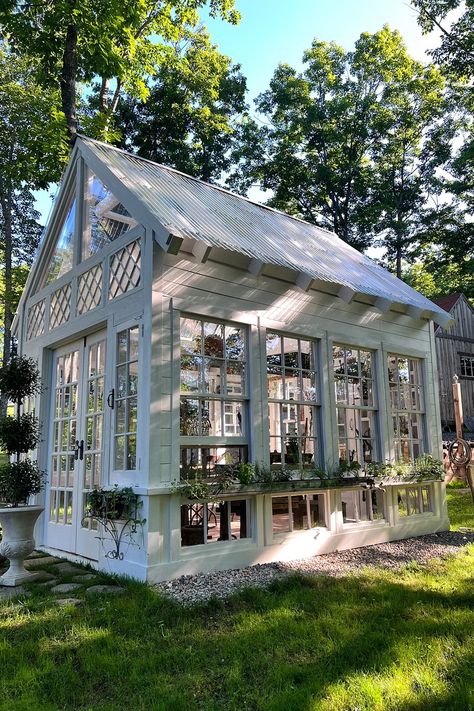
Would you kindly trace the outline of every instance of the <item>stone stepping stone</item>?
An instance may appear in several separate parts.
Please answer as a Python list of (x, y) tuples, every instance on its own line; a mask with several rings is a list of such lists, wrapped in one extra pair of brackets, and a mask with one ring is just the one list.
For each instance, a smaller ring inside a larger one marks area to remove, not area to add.
[(42, 583), (48, 581), (57, 581), (57, 578), (52, 574), (45, 571), (38, 571), (36, 578), (31, 582), (38, 583)]
[(45, 588), (52, 587), (58, 584), (58, 579), (56, 578), (52, 579), (54, 580), (50, 580), (43, 582), (37, 583), (37, 587), (41, 587)]
[(125, 589), (118, 586), (106, 585), (94, 585), (86, 588), (86, 594), (91, 595), (98, 594), (115, 595), (124, 593)]
[(30, 559), (26, 559), (24, 563), (26, 569), (28, 570), (33, 569), (39, 566), (48, 565), (52, 565), (61, 562), (61, 559), (50, 556), (43, 556), (39, 557)]
[(91, 581), (97, 580), (98, 576), (96, 574), (88, 573), (84, 573), (76, 575), (72, 579), (72, 581), (76, 583), (83, 583)]
[(79, 567), (72, 564), (68, 562), (61, 562), (53, 566), (53, 571), (56, 575), (59, 573), (63, 575), (77, 575), (81, 569)]
[(46, 557), (46, 554), (42, 551), (33, 551), (28, 557), (27, 555), (27, 560), (31, 560), (32, 559)]
[(72, 606), (77, 607), (81, 605), (83, 601), (77, 598), (76, 598), (70, 597), (72, 598), (60, 598), (56, 600), (55, 601), (56, 604), (60, 606)]
[(13, 587), (0, 587), (0, 601), (7, 600), (14, 598), (21, 595), (25, 596), (29, 596), (29, 595), (22, 586), (17, 586)]
[(75, 583), (65, 583), (59, 584), (51, 588), (52, 593), (67, 593), (72, 592), (83, 587), (79, 584)]

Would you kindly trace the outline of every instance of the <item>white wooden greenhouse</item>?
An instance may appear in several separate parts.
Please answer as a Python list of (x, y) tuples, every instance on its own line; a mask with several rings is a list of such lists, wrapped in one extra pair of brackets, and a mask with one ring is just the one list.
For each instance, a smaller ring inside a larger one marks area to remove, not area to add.
[[(36, 457), (48, 476), (45, 492), (37, 498), (46, 507), (35, 533), (41, 549), (143, 580), (156, 581), (190, 573), (306, 556), (448, 529), (444, 484), (435, 478), (378, 480), (370, 463), (414, 459), (423, 453), (442, 454), (433, 323), (448, 324), (448, 314), (329, 232), (186, 175), (86, 138), (77, 138), (43, 241), (20, 303), (14, 325), (20, 353), (37, 358), (45, 387), (34, 406), (42, 421), (42, 442)], [(124, 531), (119, 557), (110, 557), (111, 541), (83, 513), (89, 490), (132, 486), (142, 503), (136, 532)], [(185, 482), (205, 482), (204, 494), (191, 496)], [(211, 488), (228, 477), (226, 486)]]

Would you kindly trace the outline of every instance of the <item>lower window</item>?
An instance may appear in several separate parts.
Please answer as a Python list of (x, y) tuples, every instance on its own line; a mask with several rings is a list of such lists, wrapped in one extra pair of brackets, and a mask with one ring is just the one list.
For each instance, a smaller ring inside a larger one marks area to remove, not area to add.
[(398, 501), (398, 512), (400, 517), (410, 516), (425, 513), (433, 512), (433, 506), (432, 491), (430, 486), (412, 486), (397, 490)]
[(272, 525), (274, 534), (302, 530), (325, 525), (324, 495), (320, 494), (307, 494), (303, 495), (280, 496), (272, 498)]
[(377, 489), (371, 490), (364, 490), (351, 490), (342, 492), (341, 497), (343, 520), (343, 524), (350, 524), (377, 521), (381, 521), (385, 519), (384, 504), (384, 495), (382, 491)]
[(250, 537), (250, 502), (246, 499), (240, 500), (230, 500), (218, 502), (198, 502), (181, 505), (181, 543), (182, 547), (197, 545), (208, 544), (226, 541), (233, 541)]

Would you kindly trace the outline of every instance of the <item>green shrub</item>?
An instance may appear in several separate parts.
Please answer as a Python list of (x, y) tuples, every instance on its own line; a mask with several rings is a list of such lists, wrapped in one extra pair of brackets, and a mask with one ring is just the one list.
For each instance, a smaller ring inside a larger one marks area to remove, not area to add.
[(44, 486), (45, 473), (39, 470), (36, 463), (26, 458), (26, 460), (4, 464), (0, 466), (0, 500), (14, 507), (27, 503), (29, 496), (40, 493)]
[(25, 453), (36, 448), (39, 438), (39, 427), (37, 419), (33, 414), (24, 414), (18, 417), (6, 416), (0, 420), (0, 447), (10, 455), (16, 452)]
[(24, 398), (37, 394), (41, 389), (40, 376), (37, 363), (34, 359), (23, 356), (12, 356), (9, 363), (0, 368), (0, 392), (10, 400), (17, 404), (22, 402)]

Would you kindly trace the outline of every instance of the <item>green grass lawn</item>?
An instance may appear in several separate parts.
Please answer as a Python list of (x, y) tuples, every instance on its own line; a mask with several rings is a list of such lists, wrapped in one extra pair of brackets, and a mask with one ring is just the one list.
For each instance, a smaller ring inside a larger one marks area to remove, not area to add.
[[(129, 594), (116, 598), (85, 599), (81, 608), (58, 608), (51, 594), (44, 589), (23, 602), (3, 603), (0, 608), (0, 709), (28, 711), (65, 709), (190, 711), (197, 709), (212, 711), (259, 709), (275, 711), (423, 711), (468, 711), (474, 708), (474, 545), (445, 561), (438, 560), (426, 567), (412, 565), (398, 572), (367, 569), (341, 579), (293, 577), (266, 590), (248, 590), (225, 603), (216, 602), (186, 610), (159, 597), (143, 584), (127, 583)], [(473, 510), (469, 495), (450, 489), (449, 504), (454, 527), (473, 526)]]

